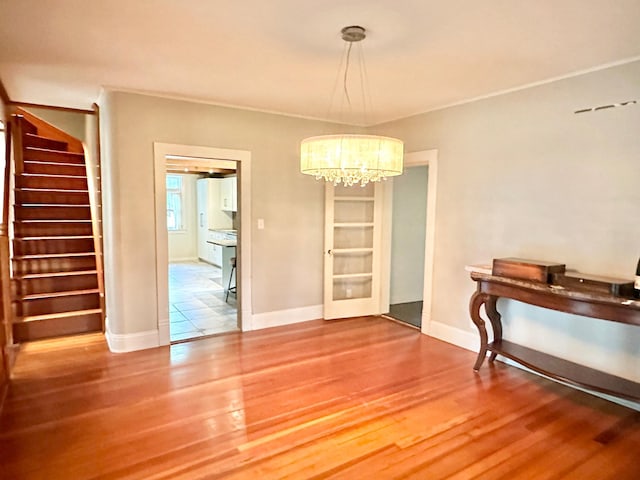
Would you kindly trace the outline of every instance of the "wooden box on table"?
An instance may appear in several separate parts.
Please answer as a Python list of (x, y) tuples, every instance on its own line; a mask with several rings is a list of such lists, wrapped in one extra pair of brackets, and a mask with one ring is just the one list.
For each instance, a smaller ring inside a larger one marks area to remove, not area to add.
[(578, 290), (587, 292), (631, 298), (634, 292), (634, 282), (630, 280), (579, 273), (580, 272), (567, 272), (565, 273), (552, 275), (552, 283), (570, 289)]
[(502, 258), (493, 260), (492, 275), (538, 282), (545, 283), (550, 283), (553, 279), (553, 274), (563, 274), (566, 269), (566, 265), (557, 263), (517, 258)]

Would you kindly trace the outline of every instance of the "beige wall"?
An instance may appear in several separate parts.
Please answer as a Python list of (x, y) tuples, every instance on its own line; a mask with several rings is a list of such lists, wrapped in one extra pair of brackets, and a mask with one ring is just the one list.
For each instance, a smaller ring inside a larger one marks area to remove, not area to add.
[(396, 304), (423, 300), (425, 248), (426, 236), (426, 216), (428, 173), (428, 167), (424, 165), (409, 168), (405, 168), (403, 175), (393, 178), (392, 232), (391, 245), (390, 304)]
[[(640, 251), (640, 105), (575, 115), (574, 110), (640, 98), (640, 62), (629, 64), (378, 126), (374, 131), (404, 139), (407, 152), (438, 148), (438, 178), (432, 320), (463, 331), (476, 332), (470, 323), (467, 306), (475, 286), (464, 269), (465, 264), (489, 262), (492, 258), (513, 256), (562, 262), (581, 272), (632, 278)], [(640, 328), (564, 315), (506, 302), (498, 306), (506, 313), (506, 335), (553, 353), (640, 381)], [(556, 332), (563, 332), (556, 340), (552, 339)]]
[[(148, 331), (157, 328), (155, 269), (154, 173), (153, 142), (207, 146), (251, 151), (252, 176), (252, 310), (254, 314), (318, 305), (322, 304), (322, 286), (324, 185), (299, 172), (299, 141), (307, 136), (332, 132), (331, 126), (316, 121), (119, 92), (105, 92), (100, 103), (103, 146), (106, 288), (109, 329), (117, 335)], [(264, 218), (265, 228), (257, 231), (256, 221)]]
[(78, 139), (84, 141), (86, 137), (86, 131), (85, 120), (90, 117), (90, 115), (79, 113), (45, 108), (29, 107), (23, 107), (28, 111)]

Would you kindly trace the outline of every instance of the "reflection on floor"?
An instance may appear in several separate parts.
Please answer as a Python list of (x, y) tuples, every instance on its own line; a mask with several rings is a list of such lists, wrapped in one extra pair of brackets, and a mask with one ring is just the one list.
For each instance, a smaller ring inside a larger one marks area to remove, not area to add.
[(390, 310), (388, 316), (400, 321), (414, 326), (420, 328), (421, 326), (421, 318), (423, 305), (423, 301), (419, 301), (415, 302), (412, 302), (390, 305)]
[(238, 330), (237, 321), (236, 299), (234, 295), (230, 294), (227, 302), (225, 302), (225, 293), (221, 281), (221, 269), (203, 262), (194, 262), (173, 262), (169, 264), (169, 292), (170, 340), (174, 342), (192, 338)]

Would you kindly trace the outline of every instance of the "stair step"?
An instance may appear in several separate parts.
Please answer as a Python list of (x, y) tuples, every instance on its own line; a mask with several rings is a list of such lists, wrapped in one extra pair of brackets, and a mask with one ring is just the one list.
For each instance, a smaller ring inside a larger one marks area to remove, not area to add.
[(14, 257), (12, 260), (13, 271), (15, 276), (19, 276), (35, 274), (44, 274), (60, 272), (70, 272), (96, 269), (96, 258), (95, 253), (88, 253), (85, 254), (47, 255), (20, 257)]
[(21, 205), (32, 204), (72, 204), (76, 205), (89, 203), (89, 193), (85, 190), (66, 190), (44, 189), (15, 189), (16, 203)]
[(95, 256), (95, 252), (79, 252), (75, 253), (68, 253), (46, 254), (41, 254), (19, 255), (15, 255), (13, 258), (17, 260), (41, 259), (54, 258), (79, 257), (91, 256)]
[(100, 296), (97, 288), (93, 290), (69, 291), (52, 294), (35, 295), (27, 298), (22, 301), (15, 302), (15, 307), (17, 316), (30, 316), (90, 309), (100, 308)]
[(41, 273), (29, 274), (25, 274), (15, 278), (18, 280), (45, 279), (52, 278), (64, 277), (68, 277), (84, 275), (97, 274), (97, 270), (79, 270), (81, 271), (59, 272)]
[(92, 235), (92, 224), (90, 220), (72, 220), (58, 221), (36, 220), (24, 220), (14, 222), (14, 236), (22, 238), (26, 237), (47, 236), (89, 235)]
[(28, 133), (32, 134), (37, 135), (37, 127), (21, 116), (18, 117), (23, 135), (24, 134), (28, 134)]
[(18, 240), (26, 241), (47, 240), (71, 240), (80, 239), (93, 238), (93, 235), (58, 235), (54, 236), (30, 236), (22, 237)]
[(46, 149), (34, 147), (26, 147), (24, 151), (23, 157), (25, 161), (33, 161), (57, 163), (61, 163), (81, 165), (84, 167), (85, 163), (84, 153), (70, 152), (52, 149)]
[(54, 336), (71, 335), (90, 332), (98, 332), (102, 331), (102, 313), (100, 309), (87, 309), (51, 314), (33, 315), (20, 318), (12, 324), (14, 341), (19, 342), (49, 338)]
[(88, 190), (88, 184), (86, 176), (43, 175), (27, 174), (16, 175), (16, 188), (25, 189), (48, 189), (71, 190)]
[(25, 160), (23, 164), (23, 172), (27, 174), (46, 175), (86, 176), (86, 168), (84, 164), (60, 163), (33, 161), (29, 161)]
[(93, 236), (61, 236), (59, 237), (37, 237), (15, 238), (13, 242), (14, 255), (17, 256), (63, 254), (89, 252), (94, 252), (94, 241)]
[(46, 206), (42, 205), (36, 206), (15, 206), (15, 220), (69, 220), (74, 219), (78, 220), (82, 219), (91, 220), (91, 214), (90, 207), (86, 205)]
[(85, 310), (71, 311), (52, 314), (47, 314), (28, 316), (19, 317), (14, 323), (18, 323), (47, 320), (63, 318), (67, 318), (76, 316), (90, 314), (101, 313), (101, 309), (87, 309)]
[(98, 288), (94, 288), (90, 289), (72, 289), (60, 291), (52, 292), (46, 292), (27, 294), (21, 297), (21, 301), (26, 301), (39, 300), (48, 298), (67, 297), (72, 297), (78, 295), (84, 295), (96, 293), (100, 293), (99, 292)]
[(23, 137), (23, 145), (27, 147), (34, 147), (62, 151), (66, 151), (68, 146), (67, 142), (62, 141), (49, 138), (35, 134), (29, 133), (25, 133)]
[[(55, 272), (54, 274), (38, 276), (31, 275), (22, 277), (15, 278), (13, 283), (15, 287), (14, 293), (16, 298), (26, 299), (29, 295), (41, 295), (52, 294), (60, 292), (98, 289), (98, 282), (97, 271), (93, 270), (84, 270), (77, 272)], [(61, 275), (58, 273), (65, 273), (66, 275)]]

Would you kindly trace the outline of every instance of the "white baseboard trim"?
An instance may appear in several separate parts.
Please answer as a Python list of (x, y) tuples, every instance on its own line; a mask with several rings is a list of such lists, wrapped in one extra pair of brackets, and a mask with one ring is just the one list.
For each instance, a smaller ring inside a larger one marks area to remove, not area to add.
[(252, 315), (251, 330), (256, 330), (273, 327), (286, 325), (324, 318), (323, 317), (323, 305), (310, 306), (284, 310), (254, 314)]
[(165, 345), (170, 345), (170, 326), (168, 318), (167, 320), (159, 322), (158, 331), (158, 341), (160, 346)]
[(105, 335), (109, 349), (112, 353), (123, 353), (157, 347), (160, 345), (159, 340), (159, 334), (158, 330), (152, 330), (127, 334), (116, 334), (110, 331), (107, 323), (107, 329)]
[[(479, 334), (470, 332), (437, 322), (430, 322), (428, 335), (438, 339), (457, 346), (477, 353), (480, 347)], [(509, 359), (499, 355), (497, 360), (512, 366), (551, 380), (585, 392), (597, 396), (632, 409), (640, 411), (640, 403), (607, 395), (602, 393), (593, 391), (553, 379), (532, 370)], [(470, 364), (469, 368), (473, 367)]]
[(480, 346), (479, 335), (471, 332), (438, 322), (430, 321), (427, 335), (471, 351), (478, 352)]

